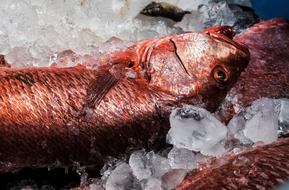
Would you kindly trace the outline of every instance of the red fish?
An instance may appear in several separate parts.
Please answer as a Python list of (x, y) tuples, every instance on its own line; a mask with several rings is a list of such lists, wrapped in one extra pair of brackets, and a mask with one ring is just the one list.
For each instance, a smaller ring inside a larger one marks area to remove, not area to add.
[(70, 68), (0, 68), (0, 171), (8, 171), (19, 168), (28, 167), (46, 167), (57, 163), (57, 166), (71, 166), (75, 161), (83, 165), (101, 166), (108, 156), (115, 156), (135, 148), (160, 146), (163, 142), (169, 126), (168, 116), (172, 107), (185, 103), (190, 103), (214, 110), (230, 88), (235, 82), (243, 69), (247, 66), (249, 59), (248, 51), (241, 45), (220, 34), (212, 36), (202, 33), (185, 33), (187, 34), (176, 35), (145, 41), (135, 45), (140, 53), (138, 59), (127, 62), (113, 60), (112, 64), (101, 66), (95, 70), (81, 66)]
[(198, 169), (191, 172), (176, 189), (179, 190), (187, 190), (192, 189), (196, 190), (205, 189), (203, 190), (212, 189), (272, 189), (285, 182), (289, 179), (289, 171), (288, 158), (289, 154), (288, 150), (289, 146), (289, 138), (285, 138), (271, 144), (244, 151), (238, 154), (226, 155), (213, 161), (210, 166), (201, 167)]
[(240, 43), (247, 45), (250, 51), (251, 57), (249, 65), (242, 74), (232, 89), (231, 89), (226, 98), (219, 108), (216, 114), (223, 122), (228, 122), (237, 111), (241, 108), (247, 106), (254, 101), (262, 97), (275, 98), (289, 98), (289, 22), (283, 19), (274, 19), (266, 21), (254, 25), (235, 37), (234, 40)]

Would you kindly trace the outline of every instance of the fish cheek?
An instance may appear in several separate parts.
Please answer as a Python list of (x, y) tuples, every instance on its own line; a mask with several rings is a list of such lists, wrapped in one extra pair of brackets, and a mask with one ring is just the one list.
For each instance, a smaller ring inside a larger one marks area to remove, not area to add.
[(200, 96), (202, 100), (202, 101), (206, 106), (208, 110), (212, 112), (216, 110), (222, 101), (225, 97), (227, 93), (228, 89), (226, 85), (222, 85), (217, 83), (214, 79), (210, 77), (206, 83), (202, 85), (198, 92), (198, 96)]
[(170, 94), (177, 95), (186, 95), (192, 93), (192, 84), (191, 80), (189, 76), (186, 72), (181, 66), (178, 59), (175, 55), (174, 52), (154, 52), (154, 55), (151, 56), (150, 64), (150, 68), (152, 71), (150, 77), (151, 79), (149, 84), (152, 86), (159, 88), (163, 91), (164, 91)]

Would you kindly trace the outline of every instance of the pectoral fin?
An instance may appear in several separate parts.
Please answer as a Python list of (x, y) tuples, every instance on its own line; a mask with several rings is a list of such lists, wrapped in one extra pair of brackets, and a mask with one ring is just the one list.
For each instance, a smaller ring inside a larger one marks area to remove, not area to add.
[(119, 80), (116, 76), (116, 75), (111, 74), (109, 70), (105, 70), (100, 72), (99, 72), (96, 77), (90, 84), (88, 89), (87, 90), (87, 100), (86, 105), (89, 107), (97, 107), (102, 100), (110, 90), (112, 88), (117, 84)]

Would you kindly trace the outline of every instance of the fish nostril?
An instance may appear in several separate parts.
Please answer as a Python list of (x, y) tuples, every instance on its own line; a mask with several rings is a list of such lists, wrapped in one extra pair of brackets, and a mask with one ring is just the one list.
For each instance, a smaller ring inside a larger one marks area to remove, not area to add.
[(134, 62), (130, 61), (132, 62), (129, 62), (127, 67), (130, 68), (132, 68), (134, 66)]

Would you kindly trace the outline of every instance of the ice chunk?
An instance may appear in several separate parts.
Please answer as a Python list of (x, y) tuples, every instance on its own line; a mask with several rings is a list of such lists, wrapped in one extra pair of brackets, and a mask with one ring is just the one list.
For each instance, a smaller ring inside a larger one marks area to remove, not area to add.
[(112, 171), (107, 180), (105, 185), (105, 189), (108, 190), (116, 190), (114, 189), (122, 190), (131, 189), (131, 187), (133, 183), (134, 178), (133, 177), (132, 172), (129, 165), (126, 163), (121, 163)]
[(151, 177), (159, 178), (171, 168), (167, 159), (159, 155), (154, 153), (153, 151), (146, 153), (143, 151), (137, 151), (133, 153), (132, 153), (129, 160), (129, 164), (132, 170), (134, 175), (138, 180), (147, 179)]
[[(171, 127), (168, 133), (167, 138), (168, 143), (173, 145), (178, 148), (185, 148), (189, 150), (199, 151), (202, 153), (203, 150), (207, 150), (214, 146), (224, 139), (227, 133), (227, 127), (218, 120), (210, 113), (204, 109), (192, 106), (185, 106), (182, 108), (177, 108), (173, 110), (170, 116), (170, 123)], [(211, 153), (206, 151), (207, 155)], [(212, 151), (212, 155), (214, 154)]]
[(170, 164), (172, 169), (185, 169), (190, 170), (196, 167), (196, 159), (195, 154), (191, 151), (183, 148), (177, 149), (179, 148), (174, 148), (169, 152), (168, 156), (168, 160), (169, 158)]
[(166, 158), (158, 154), (151, 154), (154, 152), (150, 152), (152, 159), (152, 176), (156, 178), (161, 178), (161, 176), (162, 176), (171, 169), (170, 165), (169, 164), (169, 160)]
[(289, 132), (289, 100), (282, 99), (281, 101), (280, 99), (280, 112), (278, 118), (279, 127), (278, 134), (280, 135), (285, 134)]
[(182, 21), (175, 26), (180, 26), (183, 30), (188, 31), (200, 31), (205, 28), (213, 26), (225, 25), (229, 25), (233, 26), (236, 21), (235, 15), (234, 14), (225, 1), (223, 1), (216, 3), (217, 2), (212, 2), (204, 5), (200, 7), (197, 11), (193, 11), (192, 14), (189, 14), (185, 15)]
[(66, 50), (54, 55), (50, 58), (50, 64), (51, 66), (64, 67), (71, 67), (75, 66), (79, 64), (81, 64), (81, 60), (79, 55), (78, 55), (74, 52), (71, 50)]
[(129, 164), (132, 170), (135, 177), (139, 180), (145, 179), (150, 177), (152, 173), (151, 170), (151, 164), (147, 162), (149, 162), (149, 161), (144, 151), (137, 151), (139, 152), (135, 152), (130, 156), (129, 163)]
[(182, 21), (174, 26), (181, 27), (185, 31), (200, 31), (208, 27), (223, 25), (228, 25), (233, 26), (238, 32), (259, 21), (258, 16), (254, 12), (254, 10), (249, 8), (245, 8), (239, 5), (246, 5), (250, 6), (251, 4), (247, 1), (246, 3), (245, 1), (238, 3), (234, 1), (214, 0), (216, 1), (210, 1), (200, 6), (197, 10), (193, 10), (190, 14), (185, 15)]
[(155, 178), (148, 178), (150, 179), (143, 180), (141, 184), (142, 184), (141, 187), (142, 185), (142, 190), (162, 190), (162, 184), (160, 180)]
[(278, 135), (277, 134), (278, 126), (278, 122), (277, 118), (271, 115), (272, 113), (265, 113), (261, 111), (262, 112), (259, 112), (246, 122), (244, 131), (244, 135), (254, 142), (262, 141), (267, 144), (271, 143), (276, 140), (277, 140)]
[(253, 144), (253, 141), (248, 138), (244, 135), (244, 129), (246, 121), (244, 117), (242, 117), (234, 116), (229, 123), (228, 126), (229, 131), (228, 132), (230, 137), (234, 138), (232, 139), (237, 139), (239, 140), (241, 144), (245, 145), (246, 144)]
[(187, 173), (187, 170), (181, 169), (174, 169), (170, 171), (165, 174), (162, 178), (162, 184), (164, 188), (165, 189), (169, 189), (167, 190), (173, 189), (178, 185), (179, 185), (182, 180), (183, 180)]
[[(280, 124), (282, 123), (280, 120), (280, 115), (282, 115), (282, 110), (285, 111), (284, 106), (286, 107), (286, 103), (284, 104), (285, 100), (277, 100), (266, 98), (261, 98), (261, 99), (254, 101), (251, 106), (244, 109), (239, 113), (233, 117), (231, 121), (229, 122), (228, 127), (231, 131), (229, 133), (233, 135), (237, 139), (239, 139), (242, 144), (251, 144), (251, 142), (256, 142), (261, 141), (267, 144), (272, 142), (276, 140), (278, 136), (278, 127), (280, 129)], [(278, 124), (278, 116), (279, 118), (279, 125)]]
[(6, 61), (12, 65), (12, 67), (21, 67), (30, 66), (34, 64), (30, 64), (34, 61), (32, 56), (28, 49), (24, 47), (15, 47), (10, 50), (10, 52), (6, 55), (5, 56)]
[(223, 144), (224, 143), (217, 143), (217, 144), (211, 147), (206, 148), (201, 151), (201, 153), (204, 155), (206, 155), (211, 156), (209, 155), (216, 156), (220, 156), (226, 152), (226, 150)]

